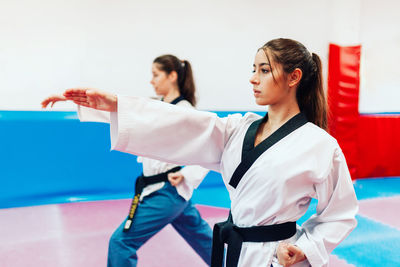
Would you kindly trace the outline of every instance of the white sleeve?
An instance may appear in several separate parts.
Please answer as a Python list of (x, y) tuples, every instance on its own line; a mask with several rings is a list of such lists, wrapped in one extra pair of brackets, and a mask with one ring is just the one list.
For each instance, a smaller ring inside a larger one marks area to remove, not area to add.
[(80, 121), (83, 122), (95, 122), (110, 123), (110, 112), (104, 111), (102, 111), (78, 105), (77, 110), (78, 116)]
[(318, 201), (317, 212), (302, 225), (302, 233), (296, 244), (305, 254), (311, 266), (328, 266), (329, 260), (329, 255), (338, 244), (346, 238), (351, 231), (356, 227), (357, 223), (355, 216), (358, 210), (358, 204), (348, 168), (343, 154), (339, 147), (335, 151), (331, 170), (328, 177), (321, 183), (316, 185), (316, 192)]
[(195, 110), (168, 104), (158, 101), (137, 97), (126, 97), (118, 96), (118, 112), (112, 112), (111, 117), (111, 139), (112, 149), (124, 152), (155, 159), (166, 162), (185, 165), (200, 165), (208, 169), (219, 171), (220, 160), (225, 146), (236, 127), (242, 118), (240, 114), (232, 115), (225, 118), (220, 118), (214, 113)]
[(186, 166), (180, 170), (180, 171), (184, 177), (184, 178), (181, 183), (175, 186), (179, 194), (180, 195), (188, 201), (192, 196), (193, 192), (194, 189), (197, 188), (209, 171), (209, 170), (206, 169), (197, 165), (189, 165), (191, 166)]
[(184, 177), (184, 181), (183, 182), (193, 189), (198, 187), (205, 177), (209, 171), (209, 170), (197, 165), (189, 165), (191, 166), (186, 166), (180, 170), (180, 171)]

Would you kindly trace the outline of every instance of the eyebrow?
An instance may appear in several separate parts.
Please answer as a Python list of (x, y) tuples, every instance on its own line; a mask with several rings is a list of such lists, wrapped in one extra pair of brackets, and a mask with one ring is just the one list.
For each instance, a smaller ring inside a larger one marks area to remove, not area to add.
[[(270, 66), (270, 64), (268, 63), (261, 63), (260, 62), (259, 67), (264, 66)], [(255, 63), (254, 65), (253, 63), (253, 67), (256, 67)]]

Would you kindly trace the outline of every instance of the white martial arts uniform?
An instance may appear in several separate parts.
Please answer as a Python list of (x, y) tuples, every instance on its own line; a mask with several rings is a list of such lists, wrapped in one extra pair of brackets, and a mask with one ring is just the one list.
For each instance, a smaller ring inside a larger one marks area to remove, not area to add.
[[(306, 211), (312, 198), (318, 199), (317, 212), (299, 228), (296, 234), (289, 241), (299, 247), (308, 259), (293, 266), (328, 266), (329, 254), (350, 232), (356, 225), (355, 215), (359, 209), (345, 158), (336, 140), (323, 130), (312, 123), (307, 123), (285, 137), (262, 154), (245, 174), (236, 189), (229, 185), (229, 180), (241, 160), (243, 141), (249, 125), (261, 117), (250, 112), (243, 116), (236, 114), (221, 119), (213, 113), (181, 108), (156, 101), (135, 97), (118, 96), (118, 112), (111, 112), (111, 125), (112, 149), (167, 161), (185, 164), (197, 164), (221, 172), (225, 184), (230, 194), (233, 221), (237, 226), (242, 227), (277, 224), (298, 220)], [(244, 267), (277, 266), (275, 253), (278, 242), (243, 242), (238, 266)]]
[[(183, 181), (176, 186), (175, 187), (179, 195), (188, 201), (191, 197), (195, 188), (197, 188), (209, 171), (199, 166), (192, 165), (183, 167), (180, 171), (184, 177)], [(145, 157), (138, 157), (137, 161), (143, 164), (143, 176), (150, 176), (166, 172), (178, 166), (177, 164), (169, 163)], [(110, 123), (110, 113), (80, 106), (78, 106), (78, 116), (81, 122), (97, 122)], [(149, 185), (144, 188), (141, 195), (141, 199), (160, 189), (164, 186), (165, 182), (161, 182), (155, 184)], [(186, 100), (181, 100), (175, 105), (193, 109), (193, 106)]]

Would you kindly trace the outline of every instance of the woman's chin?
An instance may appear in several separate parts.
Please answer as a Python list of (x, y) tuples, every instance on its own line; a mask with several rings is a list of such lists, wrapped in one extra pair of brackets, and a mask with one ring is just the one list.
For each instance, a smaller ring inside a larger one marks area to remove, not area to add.
[(268, 105), (268, 103), (266, 103), (266, 101), (261, 100), (263, 99), (255, 98), (255, 101), (257, 105), (264, 106)]

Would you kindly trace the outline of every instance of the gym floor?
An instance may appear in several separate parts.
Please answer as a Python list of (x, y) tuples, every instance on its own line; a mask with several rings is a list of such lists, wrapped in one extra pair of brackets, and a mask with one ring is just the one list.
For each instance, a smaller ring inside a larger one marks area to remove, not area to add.
[[(65, 267), (77, 267), (106, 266), (106, 260), (108, 240), (114, 229), (121, 223), (129, 208), (130, 199), (114, 200), (79, 202), (0, 209), (0, 265), (6, 267), (27, 267), (31, 266), (52, 267), (56, 266)], [(339, 267), (354, 266), (400, 266), (400, 220), (399, 216), (400, 196), (400, 178), (396, 177), (386, 178), (363, 179), (357, 180), (354, 184), (360, 205), (357, 228), (332, 252), (330, 265)], [(171, 227), (167, 226), (159, 233), (147, 242), (139, 251), (139, 266), (145, 267), (173, 266), (178, 267), (188, 266), (195, 267), (207, 266), (201, 259)], [(201, 187), (195, 193), (192, 200), (196, 203), (203, 217), (211, 226), (215, 223), (226, 219), (228, 213), (229, 201), (225, 188), (219, 187)], [(316, 202), (312, 201), (309, 210), (299, 222), (306, 220), (315, 210)], [(217, 196), (210, 200), (210, 195)]]

